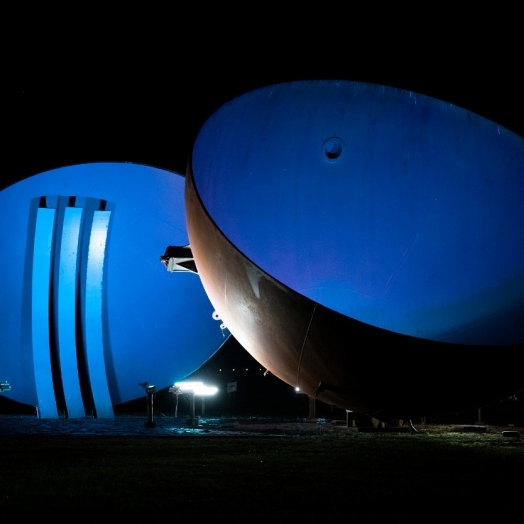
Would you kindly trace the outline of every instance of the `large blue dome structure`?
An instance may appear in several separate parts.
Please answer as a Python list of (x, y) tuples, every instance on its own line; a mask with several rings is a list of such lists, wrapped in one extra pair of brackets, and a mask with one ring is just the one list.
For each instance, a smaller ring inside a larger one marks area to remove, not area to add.
[(378, 417), (423, 415), (436, 410), (476, 407), (509, 395), (524, 386), (523, 370), (518, 365), (524, 342), (524, 139), (495, 123), (447, 102), (401, 89), (349, 81), (321, 80), (284, 83), (260, 88), (229, 101), (209, 117), (197, 136), (186, 174), (186, 200), (188, 231), (196, 265), (209, 298), (236, 339), (265, 367), (288, 383), (321, 400)]
[(146, 381), (163, 389), (194, 372), (219, 349), (225, 340), (224, 333), (212, 317), (213, 309), (197, 275), (190, 272), (167, 274), (158, 257), (169, 244), (188, 245), (183, 199), (184, 178), (176, 173), (141, 165), (125, 163), (91, 163), (54, 169), (17, 182), (0, 192), (0, 241), (2, 252), (0, 259), (0, 378), (11, 383), (10, 398), (37, 407), (40, 417), (55, 417), (62, 413), (73, 418), (93, 414), (99, 417), (112, 417), (112, 406), (140, 397), (145, 394), (138, 384)]

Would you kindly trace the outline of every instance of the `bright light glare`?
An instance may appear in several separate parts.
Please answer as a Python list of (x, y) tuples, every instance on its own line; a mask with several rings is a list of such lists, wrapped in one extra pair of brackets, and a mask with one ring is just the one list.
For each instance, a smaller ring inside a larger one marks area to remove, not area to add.
[(209, 386), (205, 385), (201, 382), (197, 381), (187, 381), (185, 382), (177, 382), (173, 385), (178, 388), (183, 392), (193, 392), (197, 396), (210, 396), (216, 394), (219, 389), (215, 386)]
[(300, 389), (299, 387), (295, 387), (295, 391), (297, 392), (301, 390)]
[(183, 382), (176, 382), (174, 385), (184, 391), (189, 391), (199, 387), (203, 386), (203, 383), (199, 381), (185, 381)]

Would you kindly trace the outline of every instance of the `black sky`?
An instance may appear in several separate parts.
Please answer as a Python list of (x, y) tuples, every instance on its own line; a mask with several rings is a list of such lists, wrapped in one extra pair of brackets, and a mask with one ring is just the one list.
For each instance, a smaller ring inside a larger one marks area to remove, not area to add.
[[(498, 13), (487, 13), (486, 24), (452, 25), (424, 24), (372, 24), (368, 31), (369, 19), (352, 18), (345, 23), (342, 13), (331, 12), (330, 24), (318, 13), (306, 25), (293, 18), (291, 23), (276, 16), (269, 22), (252, 18), (249, 23), (240, 24), (234, 17), (222, 24), (209, 13), (207, 18), (169, 18), (166, 11), (142, 26), (112, 19), (95, 25), (60, 24), (24, 27), (23, 35), (7, 49), (7, 61), (3, 68), (4, 113), (1, 119), (3, 151), (2, 186), (49, 169), (77, 163), (100, 161), (123, 161), (146, 164), (184, 173), (193, 142), (200, 128), (210, 114), (228, 100), (254, 88), (284, 81), (325, 78), (354, 80), (394, 86), (443, 99), (486, 117), (524, 137), (524, 79), (522, 73), (522, 45), (519, 33), (494, 21)], [(511, 13), (505, 13), (505, 22), (511, 22)]]

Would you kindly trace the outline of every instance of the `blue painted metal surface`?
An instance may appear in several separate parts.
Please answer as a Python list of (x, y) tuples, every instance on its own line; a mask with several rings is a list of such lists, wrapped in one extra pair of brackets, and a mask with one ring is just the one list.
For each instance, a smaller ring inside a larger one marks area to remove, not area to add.
[(203, 126), (194, 145), (191, 168), (202, 205), (221, 232), (247, 258), (278, 281), (317, 303), (370, 325), (401, 334), (437, 341), (477, 345), (521, 344), (524, 337), (524, 139), (490, 121), (454, 105), (412, 92), (376, 85), (343, 81), (304, 81), (265, 87), (238, 97), (218, 109)]
[(77, 352), (76, 335), (77, 331), (76, 310), (78, 282), (78, 254), (83, 208), (65, 207), (63, 218), (63, 225), (59, 253), (59, 266), (57, 282), (58, 290), (56, 308), (58, 335), (58, 351), (61, 375), (68, 417), (72, 418), (85, 417), (85, 411), (81, 391), (77, 358)]
[[(16, 382), (21, 385), (26, 395), (30, 395), (33, 400), (32, 404), (38, 408), (39, 417), (48, 418), (58, 418), (58, 412), (54, 392), (50, 356), (49, 309), (50, 295), (51, 255), (53, 247), (53, 237), (55, 213), (55, 209), (38, 209), (35, 228), (34, 245), (29, 245), (29, 251), (32, 251), (31, 293), (30, 298), (31, 308), (30, 323), (24, 318), (18, 319), (19, 310), (4, 318), (3, 332), (6, 336), (9, 330), (15, 337), (21, 333), (13, 332), (13, 327), (22, 328), (19, 323), (23, 322), (23, 329), (31, 332), (31, 345), (22, 347), (10, 345), (2, 345), (3, 356), (7, 356), (13, 349), (17, 352), (9, 360), (14, 364), (18, 364), (15, 375), (6, 363), (6, 359), (2, 358), (2, 367), (6, 372), (14, 377)], [(2, 297), (7, 310), (20, 304), (20, 299), (10, 303), (10, 293), (4, 293)], [(22, 370), (19, 362), (32, 364)], [(3, 278), (7, 283), (12, 275), (8, 275), (4, 273)], [(25, 394), (19, 395), (15, 394), (15, 398), (24, 398)], [(21, 370), (23, 373), (21, 380), (18, 380)], [(4, 286), (5, 291), (9, 290), (8, 286)]]
[[(98, 416), (112, 416), (111, 404), (126, 402), (144, 395), (137, 382), (149, 381), (161, 389), (191, 374), (216, 352), (225, 340), (223, 332), (212, 316), (213, 309), (197, 275), (189, 273), (169, 274), (158, 259), (168, 245), (188, 245), (183, 198), (184, 179), (180, 175), (146, 166), (117, 163), (103, 163), (72, 166), (46, 172), (21, 181), (0, 192), (0, 367), (3, 376), (12, 386), (12, 399), (39, 407), (41, 416), (57, 416), (54, 388), (62, 389), (65, 397), (69, 397), (69, 380), (78, 385), (79, 378), (71, 376), (77, 368), (84, 372), (83, 398), (92, 394)], [(64, 198), (69, 203), (62, 214), (56, 212)], [(79, 225), (71, 215), (83, 215)], [(75, 348), (67, 347), (75, 336)], [(62, 252), (53, 247), (61, 241)], [(75, 244), (78, 249), (75, 269)], [(56, 362), (50, 356), (54, 351)]]
[(85, 328), (83, 335), (87, 366), (96, 413), (100, 417), (108, 417), (112, 411), (104, 353), (104, 340), (110, 340), (103, 335), (109, 321), (105, 316), (107, 305), (104, 299), (104, 270), (109, 227), (111, 216), (111, 211), (95, 211), (90, 229), (85, 280), (85, 286), (81, 286), (85, 291), (83, 314), (83, 321)]

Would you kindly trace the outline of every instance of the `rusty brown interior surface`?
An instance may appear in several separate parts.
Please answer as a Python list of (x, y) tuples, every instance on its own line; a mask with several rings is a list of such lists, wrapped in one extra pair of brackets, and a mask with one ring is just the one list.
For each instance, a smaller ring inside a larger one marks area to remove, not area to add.
[[(523, 346), (483, 347), (457, 345), (434, 342), (389, 332), (360, 322), (317, 304), (274, 279), (255, 265), (236, 249), (211, 220), (199, 197), (189, 165), (186, 177), (185, 197), (188, 233), (195, 261), (204, 287), (213, 305), (234, 337), (259, 363), (285, 382), (322, 401), (350, 410), (371, 414), (378, 418), (424, 416), (437, 411), (474, 408), (509, 396), (522, 386), (523, 378), (518, 361)], [(490, 356), (495, 351), (506, 351), (508, 358), (491, 361)]]

